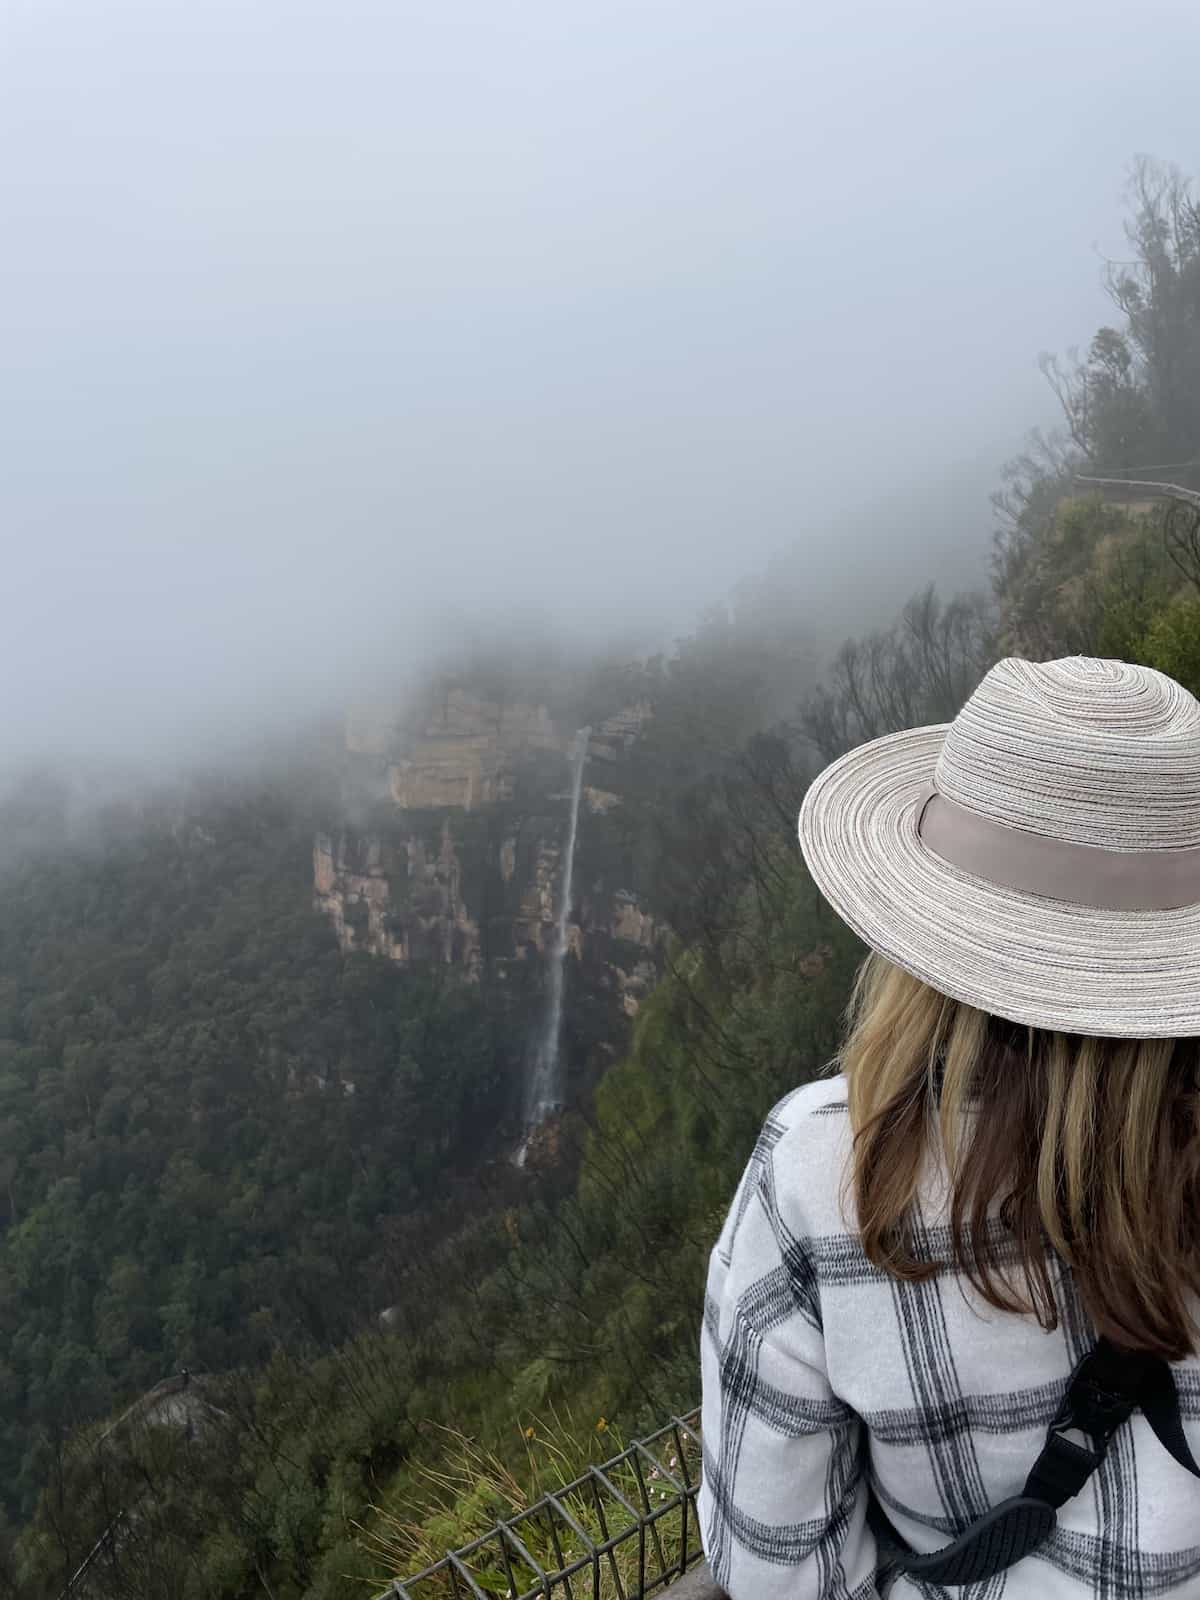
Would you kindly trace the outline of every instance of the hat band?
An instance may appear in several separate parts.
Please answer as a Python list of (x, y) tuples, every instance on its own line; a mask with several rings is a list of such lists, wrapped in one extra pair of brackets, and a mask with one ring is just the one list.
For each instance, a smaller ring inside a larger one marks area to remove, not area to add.
[(924, 845), (951, 864), (1000, 886), (1087, 906), (1115, 910), (1165, 910), (1200, 902), (1200, 846), (1128, 851), (1079, 844), (996, 822), (950, 800), (929, 782), (918, 796), (917, 831)]

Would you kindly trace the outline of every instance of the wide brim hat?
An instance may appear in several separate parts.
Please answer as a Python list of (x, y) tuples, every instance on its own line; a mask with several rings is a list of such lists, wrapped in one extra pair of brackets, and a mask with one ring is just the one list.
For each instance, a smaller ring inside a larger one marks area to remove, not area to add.
[(945, 995), (1015, 1022), (1079, 1034), (1146, 1038), (1200, 1035), (1200, 703), (1175, 680), (1156, 670), (1116, 660), (1076, 656), (1040, 663), (1008, 657), (993, 666), (952, 722), (904, 729), (864, 743), (825, 766), (806, 790), (798, 821), (799, 840), (810, 874), (830, 905), (867, 945)]

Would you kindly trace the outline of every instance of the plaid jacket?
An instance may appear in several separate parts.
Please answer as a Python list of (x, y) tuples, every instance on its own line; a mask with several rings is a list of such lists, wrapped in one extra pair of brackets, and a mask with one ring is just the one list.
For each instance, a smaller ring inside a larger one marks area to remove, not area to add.
[[(697, 1502), (701, 1541), (715, 1580), (736, 1600), (865, 1600), (876, 1595), (876, 1542), (866, 1522), (868, 1476), (896, 1528), (919, 1551), (938, 1549), (996, 1502), (1019, 1492), (1078, 1359), (1095, 1341), (1067, 1274), (1059, 1273), (1060, 1329), (1045, 1334), (1032, 1318), (997, 1312), (981, 1301), (964, 1277), (948, 1271), (925, 1283), (897, 1282), (869, 1263), (841, 1210), (840, 1186), (850, 1145), (844, 1077), (829, 1077), (789, 1092), (768, 1114), (710, 1257), (701, 1338), (703, 1467)], [(1137, 1412), (1114, 1436), (1105, 1464), (1059, 1513), (1056, 1531), (1041, 1549), (988, 1582), (947, 1590), (901, 1576), (890, 1586), (892, 1600), (919, 1595), (968, 1600), (1048, 1600), (1061, 1596), (1122, 1600), (1161, 1594), (1200, 1599), (1200, 1483), (1172, 1461)], [(932, 1259), (945, 1260), (944, 1187), (936, 1173), (922, 1194), (917, 1248)], [(1200, 1360), (1173, 1367), (1191, 1450), (1200, 1458)]]

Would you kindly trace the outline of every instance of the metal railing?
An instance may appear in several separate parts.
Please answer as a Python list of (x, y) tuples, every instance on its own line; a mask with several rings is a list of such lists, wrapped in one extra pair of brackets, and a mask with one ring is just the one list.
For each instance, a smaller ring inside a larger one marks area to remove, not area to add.
[[(405, 1580), (396, 1580), (375, 1600), (497, 1600), (502, 1582), (510, 1600), (640, 1600), (671, 1589), (679, 1600), (724, 1600), (704, 1569), (695, 1510), (701, 1463), (698, 1407), (596, 1466), (590, 1466), (577, 1478), (542, 1497), (514, 1517), (498, 1521), (488, 1531)], [(553, 1564), (544, 1566), (529, 1549), (530, 1543), (554, 1552)], [(593, 1534), (583, 1527), (584, 1518), (593, 1523)]]
[(1156, 480), (1125, 478), (1097, 477), (1075, 474), (1074, 482), (1098, 488), (1106, 488), (1130, 491), (1150, 491), (1150, 497), (1168, 498), (1200, 510), (1200, 492), (1177, 484)]

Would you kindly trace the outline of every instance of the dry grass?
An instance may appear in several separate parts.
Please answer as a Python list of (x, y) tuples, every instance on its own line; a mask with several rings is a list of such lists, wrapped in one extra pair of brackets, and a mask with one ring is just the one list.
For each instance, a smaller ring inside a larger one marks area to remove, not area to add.
[[(595, 1546), (627, 1532), (614, 1549), (555, 1587), (567, 1600), (631, 1600), (640, 1593), (638, 1518), (601, 1489), (600, 1509), (588, 1485), (562, 1495), (559, 1488), (626, 1449), (620, 1430), (602, 1417), (590, 1427), (578, 1425), (567, 1407), (565, 1420), (552, 1405), (549, 1420), (534, 1420), (519, 1429), (529, 1472), (523, 1483), (500, 1457), (457, 1429), (430, 1423), (446, 1440), (441, 1462), (416, 1468), (424, 1489), (401, 1510), (373, 1505), (371, 1521), (352, 1524), (361, 1545), (380, 1561), (383, 1575), (374, 1583), (380, 1592), (393, 1580), (432, 1566), (448, 1553), (483, 1535), (497, 1520), (516, 1521), (515, 1531), (535, 1562), (549, 1574), (589, 1553), (581, 1536), (547, 1510), (522, 1521), (521, 1516), (547, 1492), (553, 1492)], [(624, 1461), (605, 1475), (640, 1514), (662, 1508), (663, 1516), (644, 1535), (644, 1574), (648, 1578), (680, 1566), (682, 1511), (666, 1472), (683, 1481), (672, 1433), (651, 1448), (662, 1469), (641, 1457), (641, 1473), (632, 1461)], [(479, 1588), (502, 1599), (538, 1589), (538, 1572), (510, 1550), (509, 1572), (504, 1566), (499, 1536), (493, 1536), (463, 1560)], [(438, 1600), (465, 1594), (463, 1582), (444, 1569), (412, 1585), (413, 1600)], [(699, 1474), (698, 1447), (684, 1436), (689, 1481), (696, 1483)], [(699, 1545), (690, 1506), (687, 1521), (689, 1551), (694, 1555)]]

